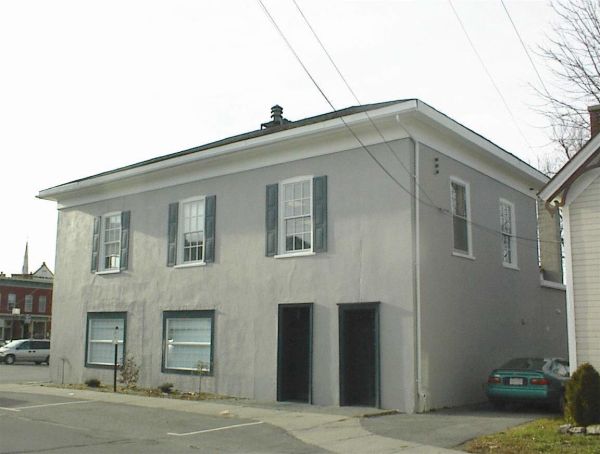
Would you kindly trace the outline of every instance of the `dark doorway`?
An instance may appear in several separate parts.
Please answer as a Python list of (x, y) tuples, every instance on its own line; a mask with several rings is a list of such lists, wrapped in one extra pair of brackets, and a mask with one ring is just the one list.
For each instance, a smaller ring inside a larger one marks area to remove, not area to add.
[(340, 363), (340, 405), (379, 407), (379, 336), (378, 303), (362, 303), (360, 304), (343, 304), (339, 306)]
[(277, 397), (278, 401), (290, 401), (311, 403), (312, 349), (312, 304), (291, 304), (279, 305), (278, 324), (278, 382)]

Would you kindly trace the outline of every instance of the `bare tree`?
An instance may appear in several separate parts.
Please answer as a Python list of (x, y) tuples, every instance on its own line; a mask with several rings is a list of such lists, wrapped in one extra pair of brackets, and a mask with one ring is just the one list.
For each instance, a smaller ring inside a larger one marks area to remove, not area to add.
[(557, 146), (557, 155), (545, 165), (551, 173), (572, 156), (589, 138), (589, 121), (588, 106), (600, 103), (600, 0), (557, 0), (552, 2), (552, 6), (560, 21), (555, 24), (548, 45), (539, 47), (539, 55), (545, 59), (555, 79), (555, 83), (551, 89), (545, 86), (543, 90), (537, 90), (545, 104), (539, 109), (550, 120), (552, 140)]

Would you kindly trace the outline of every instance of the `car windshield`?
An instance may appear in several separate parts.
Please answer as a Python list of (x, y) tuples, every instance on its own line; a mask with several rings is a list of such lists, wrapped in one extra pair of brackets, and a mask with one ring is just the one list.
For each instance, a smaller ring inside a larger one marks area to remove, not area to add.
[(508, 362), (501, 366), (501, 369), (508, 369), (531, 370), (542, 370), (547, 360), (540, 358), (516, 358), (508, 361)]

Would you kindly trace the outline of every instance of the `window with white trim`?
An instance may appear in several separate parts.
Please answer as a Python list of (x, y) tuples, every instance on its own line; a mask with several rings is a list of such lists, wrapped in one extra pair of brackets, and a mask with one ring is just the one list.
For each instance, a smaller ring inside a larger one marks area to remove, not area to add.
[(102, 270), (118, 270), (120, 267), (121, 245), (121, 212), (108, 214), (102, 217), (101, 242), (101, 255), (100, 264)]
[(163, 338), (164, 342), (163, 357), (163, 372), (182, 372), (187, 373), (194, 371), (204, 374), (212, 374), (213, 368), (213, 339), (214, 311), (199, 310), (201, 311), (167, 311), (163, 313)]
[(117, 360), (119, 364), (123, 364), (123, 359), (125, 354), (126, 324), (126, 313), (120, 312), (112, 313), (108, 312), (100, 313), (88, 313), (87, 335), (86, 366), (110, 366), (114, 365), (114, 342), (116, 333), (118, 345), (117, 356)]
[(456, 179), (451, 179), (451, 203), (453, 222), (453, 248), (455, 253), (467, 255), (472, 255), (471, 250), (471, 228), (470, 213), (469, 190), (468, 184)]
[(183, 263), (204, 262), (204, 243), (205, 211), (205, 200), (203, 197), (198, 199), (183, 201), (180, 205), (180, 223), (179, 240), (178, 263)]
[(26, 295), (25, 297), (24, 312), (32, 312), (33, 308), (33, 295)]
[(41, 295), (38, 299), (38, 313), (45, 313), (47, 309), (47, 298), (45, 295)]
[(508, 266), (515, 267), (517, 266), (516, 235), (516, 227), (514, 209), (514, 204), (504, 199), (500, 199), (499, 208), (501, 237), (502, 241), (502, 256), (503, 264)]
[(284, 181), (280, 183), (280, 199), (281, 203), (280, 210), (280, 250), (284, 253), (307, 252), (312, 251), (313, 236), (312, 201), (312, 177), (302, 177), (296, 179)]
[(8, 310), (11, 311), (12, 311), (12, 309), (16, 307), (16, 294), (14, 293), (9, 293), (8, 296)]

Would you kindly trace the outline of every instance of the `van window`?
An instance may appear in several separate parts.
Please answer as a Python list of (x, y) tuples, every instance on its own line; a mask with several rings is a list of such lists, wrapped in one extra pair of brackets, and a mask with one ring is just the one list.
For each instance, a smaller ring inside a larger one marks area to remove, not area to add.
[(49, 349), (50, 347), (50, 343), (47, 341), (32, 341), (32, 348), (35, 349)]
[(30, 348), (30, 342), (28, 341), (26, 341), (22, 343), (15, 349), (20, 350), (26, 350)]

